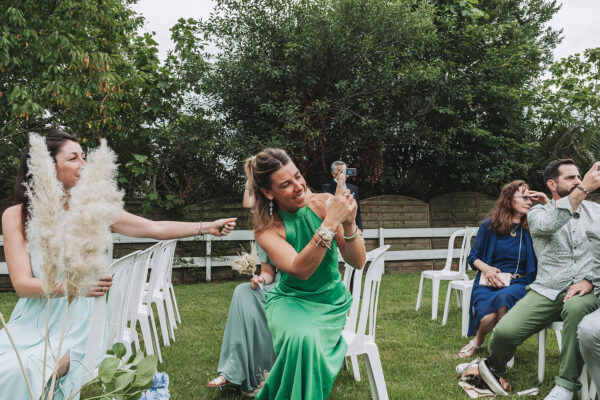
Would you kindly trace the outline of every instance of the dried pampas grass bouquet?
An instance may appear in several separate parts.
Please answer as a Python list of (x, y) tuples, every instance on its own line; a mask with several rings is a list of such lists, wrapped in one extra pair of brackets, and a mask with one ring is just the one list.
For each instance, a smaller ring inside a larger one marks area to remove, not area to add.
[[(45, 140), (33, 132), (30, 136), (30, 157), (28, 163), (31, 179), (26, 188), (30, 203), (30, 217), (26, 227), (29, 250), (33, 248), (40, 249), (42, 260), (43, 287), (46, 294), (50, 294), (58, 280), (65, 282), (66, 293), (69, 303), (78, 295), (86, 295), (91, 286), (97, 282), (100, 275), (107, 270), (109, 263), (107, 252), (112, 242), (110, 227), (116, 220), (123, 207), (123, 193), (118, 189), (115, 178), (117, 169), (116, 156), (103, 140), (98, 148), (91, 151), (87, 159), (87, 166), (82, 169), (78, 184), (70, 190), (69, 196), (65, 193), (62, 184), (56, 179), (56, 166), (46, 147)], [(68, 197), (68, 211), (65, 211), (65, 201)]]

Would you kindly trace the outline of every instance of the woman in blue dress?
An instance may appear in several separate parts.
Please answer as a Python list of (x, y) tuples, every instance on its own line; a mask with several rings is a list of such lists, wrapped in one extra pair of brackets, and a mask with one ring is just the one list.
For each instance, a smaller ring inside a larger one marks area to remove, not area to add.
[[(22, 184), (32, 178), (28, 172), (29, 146), (22, 153), (20, 167), (15, 186), (15, 204), (4, 211), (2, 218), (5, 257), (10, 278), (15, 291), (20, 298), (15, 306), (5, 329), (0, 329), (0, 400), (17, 399), (40, 399), (45, 386), (45, 398), (60, 399), (77, 398), (82, 376), (82, 362), (91, 325), (92, 298), (104, 295), (112, 283), (111, 275), (103, 277), (88, 292), (86, 297), (75, 298), (69, 306), (63, 343), (60, 347), (67, 302), (62, 281), (57, 281), (51, 294), (45, 295), (42, 285), (43, 273), (42, 250), (33, 246), (28, 246), (25, 230), (26, 223), (29, 219), (29, 197)], [(161, 240), (193, 236), (202, 232), (220, 236), (228, 234), (235, 227), (235, 217), (211, 222), (200, 222), (153, 221), (121, 211), (111, 229), (120, 234), (136, 237), (149, 237)], [(55, 164), (57, 178), (66, 193), (78, 183), (81, 169), (86, 165), (84, 153), (76, 138), (55, 128), (45, 137), (46, 147)], [(48, 385), (55, 370), (58, 378), (53, 395), (48, 395)], [(27, 383), (17, 357), (17, 350), (28, 378)], [(8, 336), (8, 332), (14, 342), (14, 347)]]
[[(470, 311), (469, 336), (476, 336), (458, 352), (461, 358), (469, 358), (483, 345), (486, 336), (513, 305), (525, 295), (527, 286), (536, 278), (537, 262), (527, 224), (527, 213), (532, 204), (528, 186), (522, 179), (504, 185), (489, 218), (485, 219), (480, 226), (468, 259), (469, 265), (477, 271), (471, 296)], [(510, 283), (506, 287), (501, 278), (500, 273), (507, 273), (511, 275)]]

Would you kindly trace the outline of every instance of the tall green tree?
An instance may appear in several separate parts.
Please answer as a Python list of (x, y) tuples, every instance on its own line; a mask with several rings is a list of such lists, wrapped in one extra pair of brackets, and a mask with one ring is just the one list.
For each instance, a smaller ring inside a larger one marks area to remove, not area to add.
[(553, 1), (531, 0), (491, 0), (479, 5), (476, 1), (315, 0), (311, 1), (273, 0), (219, 0), (212, 18), (203, 22), (186, 21), (181, 26), (218, 48), (200, 88), (233, 151), (234, 159), (241, 159), (265, 146), (278, 146), (287, 149), (315, 187), (329, 178), (328, 165), (333, 160), (342, 159), (359, 168), (359, 183), (364, 194), (400, 192), (426, 198), (442, 192), (465, 189), (492, 191), (507, 180), (524, 173), (532, 166), (525, 155), (536, 146), (530, 109), (535, 95), (535, 83), (550, 60), (559, 34), (544, 27), (557, 9)]

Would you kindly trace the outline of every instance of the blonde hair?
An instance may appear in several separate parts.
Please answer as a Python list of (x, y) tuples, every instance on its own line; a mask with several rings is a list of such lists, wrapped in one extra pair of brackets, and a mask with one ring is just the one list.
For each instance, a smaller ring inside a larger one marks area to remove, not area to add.
[[(247, 159), (244, 166), (250, 192), (254, 200), (254, 204), (251, 209), (251, 216), (254, 229), (256, 233), (263, 231), (270, 227), (274, 221), (274, 216), (269, 214), (269, 202), (260, 189), (271, 189), (272, 182), (271, 178), (272, 174), (288, 164), (291, 160), (285, 151), (281, 149), (268, 148)], [(276, 205), (274, 202), (273, 206), (275, 209)]]

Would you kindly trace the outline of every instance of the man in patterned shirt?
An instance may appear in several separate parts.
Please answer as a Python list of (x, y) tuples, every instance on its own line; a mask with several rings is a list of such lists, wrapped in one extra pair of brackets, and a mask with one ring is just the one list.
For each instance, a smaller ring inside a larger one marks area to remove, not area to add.
[(582, 318), (597, 308), (599, 300), (593, 292), (592, 273), (593, 260), (586, 232), (594, 219), (600, 218), (600, 204), (584, 200), (588, 194), (600, 187), (600, 162), (595, 163), (582, 179), (574, 162), (568, 158), (550, 162), (544, 172), (544, 180), (552, 195), (552, 201), (542, 192), (529, 191), (529, 196), (539, 204), (531, 208), (527, 215), (529, 227), (538, 261), (537, 279), (528, 287), (527, 295), (517, 303), (495, 327), (489, 342), (489, 357), (486, 362), (490, 368), (500, 373), (505, 372), (507, 362), (513, 357), (517, 346), (521, 344), (529, 337), (556, 321), (563, 321), (559, 374), (555, 378), (555, 385), (545, 400), (571, 400), (575, 391), (580, 389), (579, 376), (582, 370), (583, 362), (577, 339), (577, 327)]

